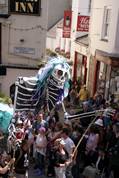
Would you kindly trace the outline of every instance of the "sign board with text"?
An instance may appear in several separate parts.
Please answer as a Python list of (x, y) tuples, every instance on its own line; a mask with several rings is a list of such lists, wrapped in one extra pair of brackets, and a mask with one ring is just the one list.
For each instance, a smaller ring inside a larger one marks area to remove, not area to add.
[(40, 15), (41, 7), (41, 0), (9, 0), (9, 11), (12, 15), (12, 13), (19, 14), (34, 15)]
[(77, 22), (77, 31), (84, 32), (88, 32), (89, 30), (89, 23), (90, 17), (88, 16), (80, 16), (79, 14)]
[(69, 11), (64, 11), (64, 15), (63, 28), (63, 38), (70, 38), (71, 29), (72, 17), (72, 11), (71, 11), (67, 10)]
[(15, 47), (14, 49), (14, 53), (17, 54), (29, 54), (34, 55), (35, 53), (35, 48), (31, 48), (21, 47)]

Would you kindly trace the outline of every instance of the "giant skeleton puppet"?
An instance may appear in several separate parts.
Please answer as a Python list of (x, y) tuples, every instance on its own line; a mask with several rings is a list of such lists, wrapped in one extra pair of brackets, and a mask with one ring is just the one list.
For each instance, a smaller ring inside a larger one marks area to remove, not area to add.
[(47, 106), (47, 110), (50, 111), (54, 108), (57, 102), (62, 102), (65, 96), (66, 97), (68, 94), (69, 84), (68, 82), (70, 78), (70, 67), (66, 62), (64, 58), (58, 57), (50, 60), (45, 66), (39, 70), (37, 76), (35, 77), (18, 77), (18, 79), (16, 83), (16, 88), (15, 107), (15, 111), (28, 111), (30, 110), (36, 112), (34, 113), (38, 113), (44, 106)]
[[(46, 109), (50, 112), (56, 106), (57, 102), (61, 102), (62, 103), (64, 98), (68, 95), (69, 84), (68, 82), (70, 78), (70, 67), (66, 62), (64, 58), (58, 57), (56, 58), (52, 58), (44, 67), (39, 70), (37, 75), (34, 77), (18, 77), (18, 78), (16, 82), (16, 87), (15, 96), (14, 107), (15, 113), (21, 113), (25, 112), (30, 111), (34, 112), (36, 114), (40, 111), (45, 107), (47, 106), (48, 107)], [(8, 141), (15, 140), (17, 140), (16, 135), (17, 130), (16, 128), (16, 124), (17, 124), (15, 120), (12, 120), (15, 122), (11, 122), (11, 123), (8, 130), (9, 130), (9, 136)], [(19, 142), (16, 143), (19, 144)]]

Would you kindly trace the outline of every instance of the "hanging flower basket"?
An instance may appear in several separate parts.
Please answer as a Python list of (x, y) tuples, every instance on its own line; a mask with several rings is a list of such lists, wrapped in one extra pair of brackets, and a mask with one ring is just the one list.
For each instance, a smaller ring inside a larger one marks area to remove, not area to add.
[(59, 53), (60, 51), (60, 47), (56, 47), (58, 48), (55, 48), (55, 52)]
[(66, 52), (66, 58), (70, 59), (70, 52)]

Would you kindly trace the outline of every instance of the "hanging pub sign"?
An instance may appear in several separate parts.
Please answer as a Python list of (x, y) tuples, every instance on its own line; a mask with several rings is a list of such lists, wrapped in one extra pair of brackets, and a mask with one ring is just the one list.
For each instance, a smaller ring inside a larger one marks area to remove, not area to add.
[(41, 0), (9, 0), (9, 13), (21, 14), (32, 15), (40, 15), (41, 7)]
[(71, 29), (72, 15), (72, 11), (71, 11), (67, 10), (69, 11), (64, 11), (64, 15), (63, 28), (63, 38), (70, 38)]
[(88, 32), (89, 30), (89, 21), (90, 17), (88, 16), (83, 16), (79, 15), (78, 17), (77, 24), (77, 31), (84, 32)]

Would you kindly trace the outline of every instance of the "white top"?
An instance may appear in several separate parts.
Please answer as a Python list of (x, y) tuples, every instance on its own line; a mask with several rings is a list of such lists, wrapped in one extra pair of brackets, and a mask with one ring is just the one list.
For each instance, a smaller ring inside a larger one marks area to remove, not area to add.
[(91, 133), (88, 138), (86, 146), (86, 149), (88, 152), (92, 150), (95, 151), (96, 148), (99, 140), (99, 134), (93, 134)]
[[(38, 134), (36, 140), (36, 151), (42, 154), (43, 155), (47, 154), (46, 153), (46, 151), (47, 141), (46, 136), (44, 136), (40, 134)], [(37, 146), (41, 147), (42, 148), (37, 148)]]
[(74, 147), (75, 149), (75, 145), (73, 141), (70, 137), (65, 138), (67, 139), (62, 138), (62, 139), (65, 143), (65, 145), (64, 146), (69, 155), (70, 156), (73, 152)]

